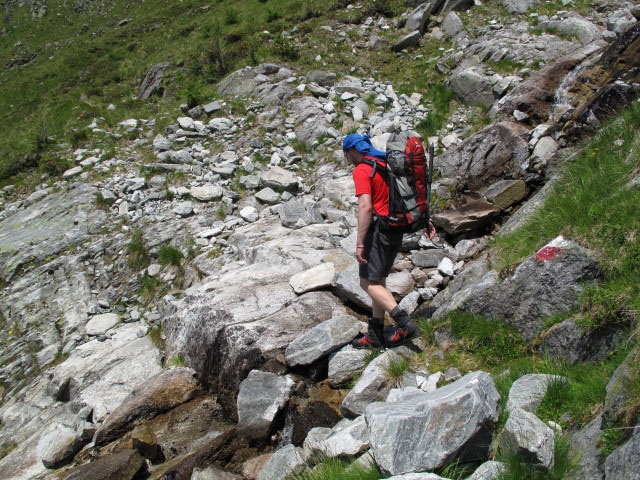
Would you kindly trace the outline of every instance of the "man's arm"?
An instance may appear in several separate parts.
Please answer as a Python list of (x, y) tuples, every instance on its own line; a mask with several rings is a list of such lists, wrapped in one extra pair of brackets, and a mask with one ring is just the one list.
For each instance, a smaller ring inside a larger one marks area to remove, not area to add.
[(372, 220), (372, 199), (370, 194), (361, 194), (358, 198), (358, 221), (356, 245), (356, 253), (355, 255), (359, 263), (367, 264), (367, 259), (363, 257), (364, 249), (364, 242)]

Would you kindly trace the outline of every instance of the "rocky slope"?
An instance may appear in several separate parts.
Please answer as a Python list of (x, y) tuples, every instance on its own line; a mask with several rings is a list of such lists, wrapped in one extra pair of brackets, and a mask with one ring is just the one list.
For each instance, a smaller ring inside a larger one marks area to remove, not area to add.
[[(432, 110), (419, 93), (401, 94), (385, 79), (318, 70), (304, 72), (293, 66), (268, 63), (235, 71), (217, 86), (221, 99), (175, 113), (175, 121), (160, 133), (153, 132), (157, 119), (129, 119), (110, 129), (99, 117), (89, 124), (93, 136), (129, 140), (113, 154), (92, 146), (65, 152), (76, 164), (60, 180), (23, 197), (4, 187), (0, 217), (0, 310), (3, 323), (0, 375), (3, 391), (0, 439), (6, 454), (0, 461), (0, 478), (241, 478), (280, 479), (311, 464), (314, 455), (360, 457), (393, 478), (442, 478), (433, 473), (456, 461), (475, 467), (491, 457), (490, 443), (521, 453), (534, 467), (549, 468), (554, 464), (554, 429), (536, 417), (536, 409), (554, 378), (529, 374), (512, 385), (507, 406), (510, 417), (499, 433), (500, 397), (493, 377), (485, 372), (409, 372), (392, 386), (387, 366), (426, 347), (422, 342), (387, 351), (367, 364), (365, 354), (344, 346), (363, 329), (370, 300), (359, 290), (354, 252), (356, 219), (352, 182), (340, 150), (341, 137), (351, 129), (370, 134), (381, 149), (392, 132), (414, 129)], [(437, 68), (446, 73), (448, 87), (464, 102), (439, 134), (438, 179), (433, 185), (440, 204), (434, 219), (440, 233), (434, 244), (419, 235), (407, 236), (388, 283), (406, 310), (439, 318), (456, 309), (500, 319), (514, 326), (528, 343), (538, 338), (547, 318), (574, 310), (586, 285), (600, 280), (598, 260), (575, 239), (557, 238), (509, 272), (498, 272), (486, 247), (490, 237), (514, 230), (536, 211), (557, 168), (579, 141), (640, 96), (640, 27), (637, 6), (607, 1), (587, 19), (571, 8), (549, 17), (535, 13), (537, 1), (500, 1), (505, 14), (478, 27), (468, 22), (474, 2), (433, 0), (411, 8), (393, 28), (387, 47), (401, 53), (413, 43), (444, 36), (453, 46), (438, 57)], [(626, 400), (619, 383), (631, 374), (634, 351), (611, 379), (603, 412), (573, 437), (582, 454), (578, 476), (610, 480), (637, 476), (638, 443), (636, 434), (605, 459), (597, 459), (596, 442)], [(575, 362), (605, 358), (627, 334), (623, 329), (587, 333), (568, 320), (547, 331), (537, 348), (551, 356)], [(389, 26), (383, 17), (327, 27), (332, 36), (354, 40), (353, 48), (380, 49), (371, 25)], [(470, 103), (489, 108), (490, 124), (475, 133), (467, 113)], [(503, 465), (484, 462), (470, 478), (496, 478)], [(500, 75), (492, 68), (504, 60), (523, 65), (514, 75)], [(544, 33), (529, 32), (530, 17)], [(243, 114), (233, 113), (238, 101), (247, 107)], [(36, 13), (46, 7), (32, 1)], [(351, 380), (354, 388), (339, 389)]]

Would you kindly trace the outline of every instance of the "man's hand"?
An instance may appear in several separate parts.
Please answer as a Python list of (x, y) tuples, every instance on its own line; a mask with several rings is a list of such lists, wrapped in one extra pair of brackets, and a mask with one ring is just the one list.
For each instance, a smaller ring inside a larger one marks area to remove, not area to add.
[(363, 245), (361, 246), (356, 246), (356, 251), (355, 255), (358, 262), (362, 264), (367, 264), (368, 262), (366, 258), (364, 256), (364, 247)]
[(432, 222), (430, 220), (429, 223), (426, 228), (422, 229), (424, 233), (428, 239), (432, 239), (434, 238), (436, 234), (436, 230)]

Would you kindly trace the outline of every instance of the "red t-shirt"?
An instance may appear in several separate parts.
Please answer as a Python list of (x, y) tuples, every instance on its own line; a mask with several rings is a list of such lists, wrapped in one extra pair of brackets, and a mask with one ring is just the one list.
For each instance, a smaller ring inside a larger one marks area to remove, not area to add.
[[(370, 177), (373, 166), (363, 162), (358, 164), (354, 169), (352, 174), (356, 191), (356, 196), (369, 193), (372, 197), (372, 204), (376, 213), (382, 216), (388, 216), (388, 186), (384, 178), (380, 173), (384, 167), (378, 163), (374, 177)], [(371, 157), (365, 157), (370, 160), (375, 160)]]

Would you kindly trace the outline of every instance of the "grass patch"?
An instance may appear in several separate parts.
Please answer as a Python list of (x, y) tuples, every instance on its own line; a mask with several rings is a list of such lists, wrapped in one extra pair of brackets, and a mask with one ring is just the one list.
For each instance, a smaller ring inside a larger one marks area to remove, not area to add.
[(104, 210), (109, 210), (110, 206), (109, 202), (105, 199), (102, 193), (103, 192), (96, 192), (94, 195), (94, 205), (98, 208)]
[(411, 367), (411, 362), (407, 357), (401, 356), (398, 358), (390, 359), (388, 363), (384, 366), (384, 370), (388, 379), (392, 385), (399, 385), (405, 373), (410, 371)]
[(288, 477), (289, 480), (377, 480), (384, 477), (375, 465), (365, 466), (337, 458), (324, 458), (312, 470), (304, 472), (300, 474), (295, 474)]
[(146, 302), (150, 302), (154, 298), (157, 296), (163, 285), (162, 281), (156, 277), (149, 276), (145, 271), (142, 281), (141, 287), (139, 293), (143, 298)]
[(149, 251), (145, 243), (142, 231), (138, 230), (132, 232), (131, 239), (126, 248), (127, 254), (127, 259), (130, 266), (135, 269), (140, 270), (149, 266), (151, 258), (150, 257)]
[(564, 166), (563, 175), (538, 213), (516, 232), (493, 240), (500, 256), (499, 268), (507, 268), (519, 262), (560, 234), (577, 240), (592, 251), (600, 261), (604, 281), (586, 290), (577, 322), (585, 327), (595, 328), (614, 323), (627, 323), (637, 321), (640, 310), (640, 285), (637, 280), (640, 269), (640, 217), (636, 214), (640, 199), (640, 190), (625, 187), (640, 164), (640, 151), (637, 139), (640, 129), (640, 104), (636, 103), (596, 134), (575, 157)]
[(497, 478), (497, 480), (563, 480), (577, 465), (577, 458), (571, 452), (568, 438), (557, 435), (555, 439), (554, 448), (554, 464), (552, 468), (548, 470), (543, 468), (533, 466), (529, 460), (507, 449), (501, 449), (498, 455), (498, 460), (506, 463), (506, 469)]
[(415, 129), (425, 138), (431, 136), (437, 135), (438, 131), (445, 125), (452, 109), (452, 104), (454, 97), (454, 93), (449, 90), (442, 84), (437, 84), (428, 90), (424, 98), (432, 103), (432, 109), (425, 118), (421, 120), (415, 125)]
[(511, 75), (516, 73), (520, 70), (525, 67), (525, 64), (520, 63), (510, 59), (503, 59), (497, 62), (488, 61), (486, 62), (487, 66), (494, 70), (496, 73)]
[(185, 362), (184, 358), (181, 354), (177, 353), (170, 359), (169, 359), (166, 366), (184, 366)]
[(1, 459), (5, 457), (10, 453), (17, 448), (17, 443), (13, 442), (8, 442), (0, 446), (0, 459)]
[(172, 246), (168, 245), (164, 245), (160, 247), (158, 254), (158, 263), (165, 266), (168, 265), (179, 267), (181, 266), (184, 256), (180, 250)]
[(163, 331), (162, 327), (158, 326), (154, 326), (148, 330), (147, 334), (154, 345), (160, 350), (164, 350), (165, 343)]

